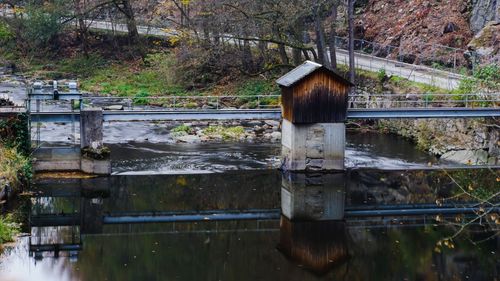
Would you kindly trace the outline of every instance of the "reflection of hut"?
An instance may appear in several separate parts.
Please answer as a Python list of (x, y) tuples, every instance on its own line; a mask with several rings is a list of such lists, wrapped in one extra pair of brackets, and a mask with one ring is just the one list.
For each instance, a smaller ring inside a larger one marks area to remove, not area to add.
[(293, 222), (282, 216), (280, 222), (280, 241), (278, 247), (287, 257), (317, 274), (325, 274), (335, 266), (345, 261), (348, 257), (347, 236), (344, 222), (334, 221), (315, 221)]
[(344, 216), (345, 186), (345, 173), (315, 174), (289, 173), (284, 173), (282, 177), (281, 202), (281, 208), (282, 214), (291, 220), (342, 220)]

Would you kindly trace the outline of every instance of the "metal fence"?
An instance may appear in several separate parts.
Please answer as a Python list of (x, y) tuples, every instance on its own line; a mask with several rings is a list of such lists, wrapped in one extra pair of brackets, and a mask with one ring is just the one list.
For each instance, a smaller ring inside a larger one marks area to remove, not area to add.
[[(42, 100), (30, 101), (37, 105), (31, 108), (31, 112), (75, 112), (87, 108), (101, 108), (107, 111), (174, 111), (191, 110), (206, 111), (251, 109), (258, 110), (281, 109), (281, 95), (249, 95), (245, 96), (172, 96), (150, 97), (101, 97), (97, 96), (83, 97), (79, 100)], [(348, 97), (349, 107), (354, 109), (359, 108), (428, 108), (432, 107), (451, 108), (476, 108), (481, 107), (500, 108), (500, 92), (496, 93), (488, 93), (466, 94), (461, 95), (428, 93), (424, 94), (370, 94), (356, 93)]]

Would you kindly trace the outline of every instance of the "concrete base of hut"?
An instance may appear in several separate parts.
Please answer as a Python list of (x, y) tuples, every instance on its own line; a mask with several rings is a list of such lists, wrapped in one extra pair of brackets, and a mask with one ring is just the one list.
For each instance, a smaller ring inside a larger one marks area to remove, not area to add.
[(326, 123), (304, 124), (293, 124), (284, 118), (282, 128), (282, 166), (284, 170), (291, 171), (327, 171), (344, 170), (345, 144), (346, 132), (344, 123)]

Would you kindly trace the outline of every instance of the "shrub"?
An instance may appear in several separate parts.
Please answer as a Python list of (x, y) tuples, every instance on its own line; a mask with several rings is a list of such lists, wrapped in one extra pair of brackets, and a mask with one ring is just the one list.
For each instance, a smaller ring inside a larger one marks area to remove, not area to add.
[(141, 105), (145, 105), (149, 103), (149, 101), (148, 97), (150, 96), (148, 92), (144, 91), (139, 91), (135, 96), (133, 99), (134, 104)]
[(380, 83), (383, 83), (385, 80), (387, 76), (386, 70), (384, 69), (380, 69), (377, 73), (377, 78)]
[(2, 144), (0, 144), (0, 177), (6, 180), (15, 189), (19, 188), (23, 183), (31, 179), (32, 175), (32, 168), (30, 159), (26, 156), (22, 155), (16, 147), (9, 148)]
[(0, 244), (13, 241), (16, 234), (18, 234), (20, 230), (20, 225), (14, 222), (13, 221), (11, 216), (7, 216), (5, 217), (0, 217)]
[(179, 126), (178, 126), (172, 129), (171, 132), (176, 133), (180, 133), (184, 132), (188, 134), (192, 131), (191, 127), (186, 125), (181, 125)]
[(62, 18), (64, 9), (64, 1), (58, 0), (51, 3), (47, 2), (42, 5), (29, 4), (26, 9), (26, 16), (23, 22), (24, 24), (24, 40), (34, 51), (38, 48), (54, 47), (56, 45), (54, 41), (63, 28)]
[(14, 35), (8, 25), (2, 22), (0, 22), (0, 43), (4, 44), (14, 38)]

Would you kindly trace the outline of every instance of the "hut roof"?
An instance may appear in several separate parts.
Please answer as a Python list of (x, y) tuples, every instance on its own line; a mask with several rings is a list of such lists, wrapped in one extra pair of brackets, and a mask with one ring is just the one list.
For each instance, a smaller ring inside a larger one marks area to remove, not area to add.
[(295, 84), (312, 73), (320, 69), (324, 69), (332, 75), (344, 83), (352, 86), (353, 84), (348, 80), (343, 77), (335, 71), (324, 66), (320, 64), (310, 61), (305, 61), (304, 63), (289, 72), (277, 80), (278, 85), (285, 87), (289, 87)]

